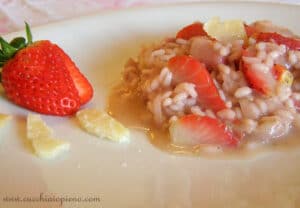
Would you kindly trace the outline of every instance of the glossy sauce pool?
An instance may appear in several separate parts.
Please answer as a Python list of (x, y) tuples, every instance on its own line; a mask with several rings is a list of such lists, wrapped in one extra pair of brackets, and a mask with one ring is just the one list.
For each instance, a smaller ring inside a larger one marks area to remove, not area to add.
[(212, 158), (218, 157), (227, 158), (238, 158), (250, 156), (268, 151), (289, 151), (292, 149), (300, 148), (300, 130), (292, 130), (287, 137), (277, 139), (273, 143), (265, 144), (261, 144), (257, 142), (251, 144), (245, 139), (239, 147), (234, 149), (223, 149), (219, 147), (206, 145), (202, 145), (194, 147), (187, 147), (177, 146), (171, 143), (170, 137), (167, 128), (157, 127), (152, 121), (152, 115), (146, 108), (146, 103), (139, 94), (127, 90), (120, 85), (112, 89), (109, 97), (108, 106), (108, 112), (115, 118), (125, 125), (126, 127), (143, 131), (147, 134), (150, 142), (155, 146), (161, 150), (177, 154), (182, 154), (196, 156), (202, 156)]

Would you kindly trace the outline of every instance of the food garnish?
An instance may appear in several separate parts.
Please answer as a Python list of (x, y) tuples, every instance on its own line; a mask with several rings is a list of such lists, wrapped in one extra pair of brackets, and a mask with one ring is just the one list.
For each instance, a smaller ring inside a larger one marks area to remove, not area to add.
[(57, 45), (48, 40), (32, 41), (32, 35), (28, 24), (26, 22), (26, 30), (27, 40), (21, 36), (14, 39), (9, 43), (0, 36), (0, 42), (2, 49), (0, 52), (0, 65), (2, 68), (1, 77), (1, 81), (7, 98), (16, 104), (23, 107), (39, 113), (53, 115), (62, 116), (74, 114), (78, 109), (92, 98), (93, 94), (93, 88), (89, 82), (79, 70), (75, 64), (67, 54)]
[(78, 111), (76, 115), (82, 128), (89, 133), (98, 137), (107, 139), (118, 142), (128, 142), (129, 140), (130, 133), (128, 129), (123, 126), (120, 122), (116, 120), (107, 113), (103, 111), (101, 111), (94, 109), (84, 109), (79, 111)]
[(52, 138), (44, 138), (42, 139), (36, 139), (32, 140), (32, 145), (35, 151), (35, 153), (39, 158), (46, 159), (53, 159), (57, 157), (63, 153), (70, 150), (70, 143), (67, 142), (60, 139)]
[(9, 115), (0, 113), (0, 127), (2, 127), (10, 120), (11, 120), (12, 117)]
[(216, 39), (216, 40), (225, 42), (237, 40), (243, 40), (245, 39), (247, 35), (245, 30), (243, 21), (239, 20), (228, 20), (221, 22), (219, 17), (215, 17), (207, 21), (204, 25), (204, 29), (207, 34), (211, 37)]
[(56, 157), (69, 150), (70, 148), (70, 143), (62, 140), (61, 139), (53, 138), (52, 133), (53, 135), (53, 130), (45, 124), (40, 115), (34, 114), (29, 114), (27, 117), (27, 139), (31, 141), (32, 146), (37, 156), (43, 159), (52, 159)]

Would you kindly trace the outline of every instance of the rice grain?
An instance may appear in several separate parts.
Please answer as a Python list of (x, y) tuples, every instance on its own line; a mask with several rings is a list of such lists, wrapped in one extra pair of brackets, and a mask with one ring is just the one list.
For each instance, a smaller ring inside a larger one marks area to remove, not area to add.
[(241, 87), (236, 90), (234, 94), (234, 95), (236, 98), (240, 98), (248, 96), (252, 93), (252, 89), (246, 86), (245, 87)]
[(227, 120), (234, 120), (236, 115), (234, 111), (230, 109), (224, 109), (222, 110), (217, 112), (217, 116), (222, 119)]
[(160, 56), (165, 54), (165, 50), (163, 49), (160, 49), (156, 50), (151, 53), (151, 57)]

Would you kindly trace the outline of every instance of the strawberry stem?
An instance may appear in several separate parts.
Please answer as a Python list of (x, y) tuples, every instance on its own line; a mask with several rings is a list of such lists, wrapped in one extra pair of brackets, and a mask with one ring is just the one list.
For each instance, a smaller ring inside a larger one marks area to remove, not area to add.
[(33, 44), (32, 43), (32, 34), (29, 26), (27, 22), (25, 22), (25, 27), (27, 39), (27, 42), (28, 40), (27, 45)]
[[(0, 54), (0, 68), (20, 50), (24, 48), (33, 43), (32, 39), (32, 35), (29, 24), (26, 21), (25, 24), (25, 28), (27, 40), (23, 37), (17, 37), (15, 38), (9, 43), (0, 36), (0, 43), (1, 47)], [(0, 84), (1, 82), (1, 69), (0, 71)]]

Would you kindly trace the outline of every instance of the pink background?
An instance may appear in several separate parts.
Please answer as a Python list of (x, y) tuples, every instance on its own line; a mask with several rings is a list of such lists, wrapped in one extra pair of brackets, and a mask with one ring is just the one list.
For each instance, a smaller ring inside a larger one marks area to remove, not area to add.
[[(88, 14), (100, 12), (106, 9), (122, 9), (130, 7), (137, 7), (142, 5), (167, 4), (181, 2), (192, 2), (189, 0), (0, 0), (0, 34), (4, 34), (24, 28), (24, 21), (26, 21), (32, 26), (39, 25), (70, 18)], [(265, 1), (293, 3), (300, 4), (300, 0), (264, 0)], [(263, 1), (261, 0), (255, 0), (258, 1)], [(196, 0), (191, 1), (196, 2)]]

